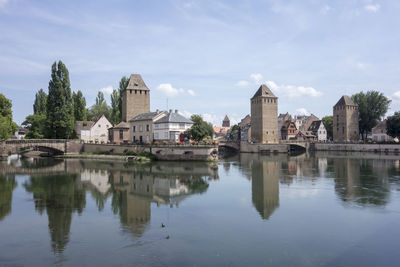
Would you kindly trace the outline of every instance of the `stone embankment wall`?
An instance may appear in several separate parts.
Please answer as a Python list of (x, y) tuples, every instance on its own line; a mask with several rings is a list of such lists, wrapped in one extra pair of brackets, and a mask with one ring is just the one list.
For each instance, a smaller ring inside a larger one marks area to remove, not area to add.
[(215, 146), (151, 146), (153, 147), (145, 146), (119, 145), (101, 144), (84, 144), (84, 152), (93, 153), (100, 153), (105, 152), (118, 155), (123, 154), (130, 152), (138, 153), (143, 152), (149, 152), (155, 155), (158, 159), (163, 160), (213, 160), (217, 159), (218, 155), (218, 148)]
[(251, 153), (287, 153), (289, 150), (289, 145), (285, 144), (253, 144), (249, 143), (246, 141), (241, 141), (240, 146), (240, 152)]
[(400, 144), (335, 144), (319, 143), (315, 143), (315, 151), (333, 151), (356, 152), (362, 152), (383, 153), (399, 153), (400, 151)]

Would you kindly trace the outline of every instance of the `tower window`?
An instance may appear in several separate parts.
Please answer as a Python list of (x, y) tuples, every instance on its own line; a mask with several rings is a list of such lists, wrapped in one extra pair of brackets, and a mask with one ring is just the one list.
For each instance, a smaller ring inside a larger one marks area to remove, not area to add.
[(135, 94), (137, 94), (137, 90), (135, 90)]
[(140, 94), (142, 94), (142, 90), (140, 90)]
[(132, 90), (130, 90), (130, 94), (132, 94)]
[(147, 91), (145, 91), (145, 95), (147, 95)]

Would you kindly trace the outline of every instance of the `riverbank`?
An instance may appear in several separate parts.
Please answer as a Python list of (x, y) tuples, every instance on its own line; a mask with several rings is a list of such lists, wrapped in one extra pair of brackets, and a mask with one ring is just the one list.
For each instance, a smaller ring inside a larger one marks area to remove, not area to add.
[(154, 157), (141, 155), (113, 155), (99, 154), (87, 153), (83, 153), (81, 154), (76, 154), (58, 155), (53, 157), (58, 158), (67, 158), (86, 159), (107, 160), (132, 161), (137, 162), (149, 162), (156, 159)]

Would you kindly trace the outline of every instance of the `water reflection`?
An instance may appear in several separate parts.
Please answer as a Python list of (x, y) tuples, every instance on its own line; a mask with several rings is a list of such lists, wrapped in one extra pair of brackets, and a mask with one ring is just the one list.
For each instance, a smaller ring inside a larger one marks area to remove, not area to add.
[(7, 215), (11, 213), (11, 209), (12, 197), (14, 189), (17, 187), (17, 182), (15, 181), (15, 177), (16, 176), (8, 174), (10, 175), (0, 175), (0, 221), (4, 219)]

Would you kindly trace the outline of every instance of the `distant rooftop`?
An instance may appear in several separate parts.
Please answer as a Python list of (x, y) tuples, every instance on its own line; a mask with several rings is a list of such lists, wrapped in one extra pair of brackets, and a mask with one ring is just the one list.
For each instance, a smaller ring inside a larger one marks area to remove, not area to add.
[(255, 94), (252, 98), (259, 97), (257, 96), (270, 97), (277, 98), (267, 86), (268, 85), (262, 84), (259, 88)]
[(175, 123), (188, 123), (192, 124), (194, 123), (190, 120), (181, 115), (177, 112), (169, 112), (167, 115), (158, 120), (154, 122), (155, 124), (162, 123), (166, 123), (170, 122)]
[(349, 96), (345, 95), (343, 95), (335, 105), (334, 107), (339, 106), (357, 106)]
[(140, 74), (131, 74), (130, 79), (129, 78), (127, 89), (145, 90), (149, 90), (149, 89), (144, 82)]
[(130, 122), (146, 120), (150, 120), (159, 115), (163, 113), (165, 113), (165, 111), (155, 111), (157, 112), (152, 112), (142, 113), (137, 115), (128, 121)]

